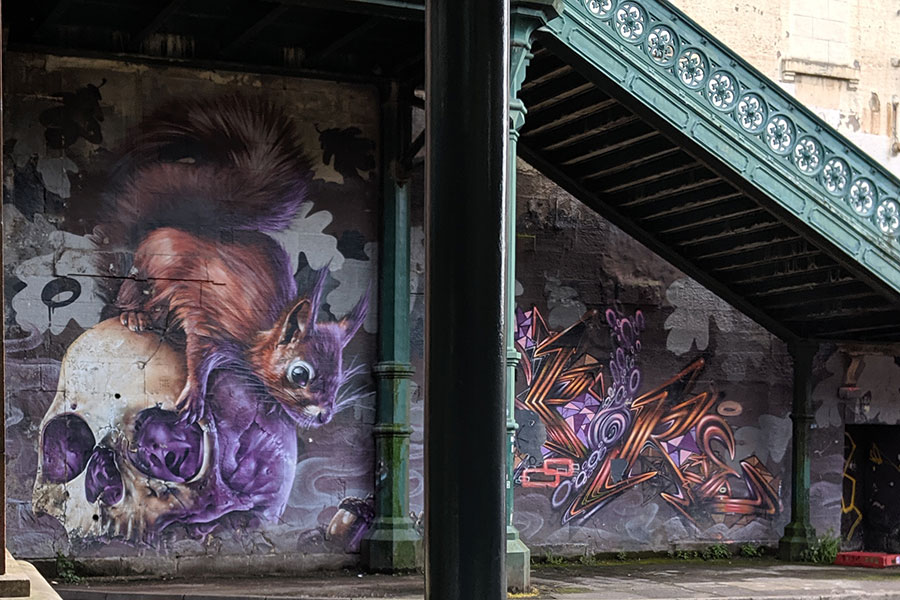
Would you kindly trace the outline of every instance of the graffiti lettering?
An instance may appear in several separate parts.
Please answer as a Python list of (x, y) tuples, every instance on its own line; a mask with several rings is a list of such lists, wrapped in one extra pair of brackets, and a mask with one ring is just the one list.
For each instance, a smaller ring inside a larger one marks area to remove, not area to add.
[(552, 458), (544, 461), (543, 467), (539, 468), (528, 468), (523, 471), (521, 483), (522, 487), (539, 488), (556, 488), (564, 478), (572, 477), (575, 473), (574, 463), (571, 459), (565, 458)]
[[(646, 325), (642, 312), (627, 316), (615, 310), (588, 312), (579, 322), (560, 332), (551, 332), (537, 308), (517, 312), (517, 347), (524, 357), (521, 366), (527, 386), (517, 399), (517, 405), (539, 415), (547, 430), (542, 466), (522, 470), (521, 486), (553, 489), (552, 506), (563, 511), (562, 522), (586, 519), (629, 489), (659, 479), (659, 497), (692, 522), (714, 515), (771, 515), (780, 511), (780, 501), (772, 475), (754, 455), (739, 462), (739, 471), (722, 458), (735, 459), (735, 437), (724, 417), (735, 412), (730, 404), (717, 411), (721, 395), (712, 389), (694, 392), (699, 375), (706, 365), (706, 358), (697, 358), (667, 382), (639, 396), (642, 378), (637, 359), (641, 349), (640, 335)], [(607, 325), (613, 348), (605, 365), (590, 352), (589, 334)], [(561, 460), (571, 461), (577, 468), (561, 470)], [(736, 492), (731, 484), (741, 480), (743, 493)]]

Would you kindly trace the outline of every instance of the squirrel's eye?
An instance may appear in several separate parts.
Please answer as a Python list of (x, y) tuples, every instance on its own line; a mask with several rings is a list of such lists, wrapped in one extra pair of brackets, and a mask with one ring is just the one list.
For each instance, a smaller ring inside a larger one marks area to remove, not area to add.
[(299, 387), (306, 387), (311, 380), (315, 377), (315, 373), (313, 367), (307, 362), (300, 360), (294, 360), (289, 366), (286, 373), (286, 377), (289, 382)]

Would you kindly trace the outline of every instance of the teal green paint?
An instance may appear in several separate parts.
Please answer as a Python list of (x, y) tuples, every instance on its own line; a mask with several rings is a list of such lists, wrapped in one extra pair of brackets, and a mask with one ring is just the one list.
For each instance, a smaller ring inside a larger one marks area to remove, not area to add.
[(505, 253), (506, 335), (507, 363), (506, 376), (507, 422), (507, 579), (509, 589), (513, 591), (530, 591), (530, 551), (521, 539), (518, 531), (513, 524), (514, 502), (515, 441), (517, 426), (515, 419), (515, 385), (517, 369), (520, 356), (515, 347), (516, 313), (515, 289), (516, 275), (516, 152), (520, 129), (524, 124), (527, 109), (517, 95), (525, 79), (527, 67), (532, 57), (531, 48), (533, 32), (559, 14), (562, 0), (548, 0), (518, 1), (514, 0), (511, 4), (509, 116), (510, 120), (507, 171), (507, 210), (505, 228)]
[(815, 540), (816, 533), (810, 522), (810, 475), (809, 434), (813, 419), (811, 402), (812, 392), (812, 375), (813, 363), (818, 347), (808, 343), (792, 344), (791, 351), (794, 363), (794, 393), (791, 417), (792, 421), (791, 508), (791, 520), (785, 528), (784, 535), (779, 542), (779, 556), (782, 560), (795, 561), (799, 560), (804, 550), (808, 549)]
[[(555, 38), (562, 59), (586, 61), (597, 72), (616, 83), (670, 125), (717, 158), (774, 205), (785, 209), (826, 239), (853, 262), (868, 265), (872, 280), (887, 289), (900, 293), (900, 222), (890, 220), (895, 210), (900, 214), (900, 181), (886, 169), (686, 16), (665, 0), (564, 0), (563, 16), (541, 31), (544, 37)], [(691, 71), (691, 56), (702, 63), (702, 73)], [(872, 258), (891, 268), (871, 268)], [(778, 134), (778, 124), (787, 124), (786, 135)], [(753, 110), (752, 99), (760, 100), (761, 110)], [(848, 234), (859, 241), (848, 245)]]
[(376, 381), (376, 424), (374, 428), (376, 460), (375, 471), (375, 520), (361, 547), (363, 562), (369, 570), (380, 572), (401, 572), (415, 569), (420, 565), (421, 540), (409, 515), (409, 439), (412, 432), (409, 422), (409, 398), (410, 382), (414, 372), (409, 360), (409, 271), (410, 267), (409, 204), (407, 178), (398, 165), (410, 138), (411, 107), (404, 101), (413, 92), (392, 84), (386, 93), (382, 109), (382, 125), (383, 194), (381, 206), (381, 229), (379, 261), (379, 323), (378, 362), (372, 370)]

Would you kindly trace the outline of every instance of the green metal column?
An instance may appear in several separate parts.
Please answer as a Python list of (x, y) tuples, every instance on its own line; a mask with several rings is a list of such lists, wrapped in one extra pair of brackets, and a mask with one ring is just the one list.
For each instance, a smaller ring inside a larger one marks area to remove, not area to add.
[(375, 504), (375, 520), (361, 547), (363, 562), (369, 570), (379, 572), (401, 572), (416, 569), (421, 542), (409, 514), (409, 439), (412, 431), (409, 421), (409, 386), (414, 372), (410, 363), (409, 348), (409, 289), (410, 249), (408, 181), (400, 162), (411, 135), (411, 108), (406, 99), (413, 93), (394, 83), (383, 89), (381, 130), (383, 195), (381, 205), (381, 231), (379, 259), (379, 327), (378, 362), (372, 370), (377, 382), (375, 440), (376, 459)]
[(526, 70), (531, 58), (532, 35), (536, 29), (562, 13), (562, 0), (536, 0), (528, 1), (512, 0), (510, 11), (510, 75), (509, 112), (510, 124), (507, 154), (507, 201), (505, 223), (506, 253), (504, 266), (506, 315), (506, 376), (505, 385), (507, 405), (507, 478), (506, 482), (507, 548), (506, 558), (508, 586), (511, 591), (521, 592), (530, 590), (530, 550), (521, 539), (518, 531), (513, 524), (514, 502), (515, 439), (517, 427), (515, 416), (515, 386), (517, 369), (520, 356), (515, 347), (516, 311), (515, 289), (516, 275), (516, 189), (517, 176), (516, 163), (519, 132), (524, 123), (527, 109), (518, 96), (526, 75)]
[(793, 423), (792, 444), (791, 522), (785, 527), (784, 534), (779, 543), (779, 556), (782, 560), (793, 561), (799, 560), (803, 551), (809, 548), (815, 539), (816, 533), (810, 522), (810, 475), (809, 434), (813, 417), (811, 406), (813, 360), (818, 349), (817, 345), (805, 342), (793, 343), (791, 349), (794, 365), (794, 393), (791, 417)]
[(508, 117), (508, 82), (509, 0), (429, 0), (426, 4), (426, 244), (425, 567), (425, 600), (501, 600), (507, 598), (505, 560), (505, 510), (506, 406), (504, 401), (505, 339), (503, 288)]

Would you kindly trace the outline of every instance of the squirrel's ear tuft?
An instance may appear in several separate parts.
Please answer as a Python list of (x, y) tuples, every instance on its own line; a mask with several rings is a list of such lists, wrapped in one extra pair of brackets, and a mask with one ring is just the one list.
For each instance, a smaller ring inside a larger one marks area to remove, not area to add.
[(311, 310), (310, 327), (314, 328), (318, 317), (318, 312), (321, 304), (324, 298), (325, 285), (330, 272), (329, 264), (316, 272), (316, 277), (309, 301), (311, 305)]
[(340, 325), (343, 331), (343, 337), (342, 346), (346, 346), (357, 332), (365, 320), (367, 313), (371, 288), (367, 288), (366, 292), (362, 296), (352, 311), (343, 317), (340, 321)]
[(302, 337), (309, 329), (314, 310), (310, 301), (304, 298), (297, 302), (294, 306), (287, 314), (283, 321), (279, 345), (283, 345), (291, 342), (298, 335)]

